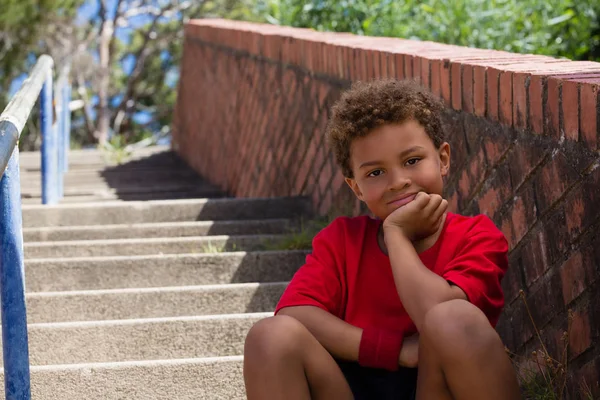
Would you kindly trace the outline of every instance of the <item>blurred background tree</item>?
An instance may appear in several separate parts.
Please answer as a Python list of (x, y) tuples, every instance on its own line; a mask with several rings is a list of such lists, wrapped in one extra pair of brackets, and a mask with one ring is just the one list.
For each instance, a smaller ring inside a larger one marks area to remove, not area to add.
[(255, 13), (270, 23), (309, 28), (324, 31), (351, 32), (362, 35), (398, 37), (411, 39), (432, 41), (463, 46), (502, 50), (513, 52), (539, 54), (576, 59), (600, 60), (600, 2), (596, 0), (458, 0), (451, 1), (443, 0), (304, 0), (258, 0), (255, 6)]
[[(107, 142), (119, 147), (146, 138), (169, 137), (183, 45), (183, 26), (188, 19), (216, 17), (310, 28), (323, 31), (352, 32), (361, 35), (398, 37), (515, 52), (542, 54), (580, 60), (600, 60), (600, 2), (595, 0), (403, 0), (85, 0), (4, 0), (0, 12), (0, 104), (2, 108), (41, 54), (48, 53), (54, 58), (57, 74), (70, 65), (73, 88), (72, 147), (91, 146)], [(21, 137), (20, 149), (36, 149), (40, 144), (38, 116), (34, 113)]]

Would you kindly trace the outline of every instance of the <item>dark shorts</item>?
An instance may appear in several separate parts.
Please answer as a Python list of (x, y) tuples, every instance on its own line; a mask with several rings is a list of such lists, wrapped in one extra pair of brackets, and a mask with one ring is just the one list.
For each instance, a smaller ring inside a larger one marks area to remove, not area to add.
[(416, 397), (417, 368), (400, 368), (396, 371), (392, 371), (363, 367), (355, 362), (347, 362), (337, 361), (353, 393), (355, 400), (414, 400)]

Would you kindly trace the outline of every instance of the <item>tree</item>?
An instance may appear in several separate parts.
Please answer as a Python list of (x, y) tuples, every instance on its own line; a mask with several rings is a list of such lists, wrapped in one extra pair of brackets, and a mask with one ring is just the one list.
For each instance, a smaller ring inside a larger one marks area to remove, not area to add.
[[(84, 105), (82, 110), (85, 123), (80, 124), (80, 129), (86, 132), (79, 137), (86, 137), (88, 142), (94, 140), (102, 144), (106, 142), (111, 134), (122, 135), (128, 142), (169, 129), (176, 95), (176, 85), (183, 44), (183, 25), (191, 18), (211, 17), (252, 18), (249, 8), (242, 0), (223, 0), (219, 1), (197, 0), (114, 0), (111, 8), (106, 0), (98, 0), (97, 12), (91, 19), (91, 36), (97, 39), (87, 50), (87, 55), (79, 54), (72, 76), (79, 97)], [(90, 105), (95, 95), (97, 99), (95, 106)], [(143, 121), (135, 117), (146, 116)], [(96, 110), (94, 119), (91, 109)], [(95, 53), (97, 58), (89, 57)]]

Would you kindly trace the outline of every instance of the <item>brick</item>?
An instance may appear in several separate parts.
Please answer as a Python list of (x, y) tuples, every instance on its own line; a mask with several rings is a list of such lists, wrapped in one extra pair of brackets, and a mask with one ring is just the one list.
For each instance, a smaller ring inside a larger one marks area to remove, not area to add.
[(569, 81), (563, 81), (561, 88), (562, 92), (562, 100), (563, 130), (567, 139), (574, 141), (578, 141), (579, 137), (579, 90), (578, 83)]
[(522, 252), (522, 262), (526, 285), (527, 287), (531, 287), (550, 267), (547, 254), (546, 247), (552, 244), (547, 241), (544, 230), (541, 229), (537, 231), (523, 247)]
[(514, 189), (517, 190), (530, 176), (532, 172), (544, 159), (549, 152), (549, 151), (546, 147), (535, 141), (518, 140), (508, 156), (508, 163), (510, 170), (511, 178)]
[(592, 345), (589, 315), (585, 310), (580, 310), (573, 313), (573, 318), (571, 324), (569, 336), (570, 358), (573, 359), (586, 350)]
[(516, 299), (519, 295), (519, 291), (522, 289), (521, 268), (520, 264), (517, 262), (510, 262), (505, 276), (502, 281), (502, 288), (505, 298), (505, 302), (509, 304)]
[(545, 278), (538, 283), (536, 291), (532, 291), (529, 301), (529, 305), (532, 316), (538, 327), (542, 327), (558, 313), (564, 310), (564, 306), (562, 296), (562, 292), (560, 276), (559, 274), (554, 274)]
[(479, 197), (477, 202), (480, 213), (487, 215), (494, 221), (496, 212), (511, 198), (513, 193), (507, 166), (503, 168), (499, 168), (494, 171), (487, 185), (487, 187)]
[(425, 58), (420, 58), (420, 77), (422, 85), (426, 88), (430, 89), (431, 85), (431, 81), (430, 77), (431, 73), (430, 71), (431, 65), (429, 60)]
[(431, 69), (431, 89), (432, 93), (438, 97), (441, 97), (441, 70), (442, 63), (439, 59), (430, 61)]
[(474, 109), (475, 115), (482, 117), (486, 115), (486, 93), (487, 89), (486, 76), (486, 68), (481, 66), (474, 66), (473, 73), (473, 95)]
[(451, 104), (450, 73), (450, 64), (449, 60), (443, 60), (440, 70), (440, 77), (441, 96), (448, 106)]
[(321, 193), (325, 193), (330, 187), (330, 183), (333, 176), (333, 169), (330, 162), (326, 159), (322, 167), (316, 176), (317, 182)]
[[(593, 399), (600, 399), (600, 357), (596, 357), (595, 359), (588, 362), (580, 368), (574, 371), (573, 372), (572, 380), (569, 382), (569, 386), (575, 389), (576, 392), (580, 392), (582, 387), (590, 391), (588, 398), (582, 397), (586, 400)], [(573, 396), (576, 400), (579, 397)]]
[(379, 52), (377, 51), (371, 51), (370, 54), (371, 57), (373, 62), (373, 79), (377, 79), (381, 78), (381, 65), (380, 61)]
[(535, 332), (533, 326), (532, 322), (530, 318), (524, 303), (519, 298), (515, 303), (514, 309), (511, 316), (510, 320), (510, 324), (514, 331), (514, 339), (518, 347), (528, 342), (533, 336)]
[(395, 54), (395, 70), (396, 72), (395, 77), (400, 80), (402, 80), (406, 78), (404, 58), (406, 57), (402, 54)]
[(387, 56), (388, 58), (388, 53), (381, 51), (383, 52), (377, 52), (379, 53), (380, 71), (380, 77), (383, 78), (388, 78), (389, 76), (388, 67), (388, 63)]
[(567, 261), (562, 264), (559, 268), (562, 284), (562, 291), (564, 304), (568, 305), (580, 296), (583, 292), (594, 280), (594, 273), (593, 268), (594, 262), (590, 248), (585, 248), (572, 254)]
[(497, 122), (499, 115), (499, 96), (500, 74), (500, 70), (493, 68), (488, 68), (486, 71), (486, 83), (487, 87), (486, 108), (487, 113), (486, 116), (492, 120)]
[(321, 202), (319, 206), (319, 210), (318, 211), (319, 215), (325, 215), (331, 210), (333, 202), (333, 197), (332, 192), (331, 190), (327, 190), (325, 194), (321, 196)]
[(473, 67), (465, 63), (462, 67), (462, 103), (464, 112), (472, 113), (474, 112), (473, 95)]
[(542, 166), (534, 179), (534, 183), (537, 196), (537, 204), (540, 215), (544, 213), (564, 194), (568, 187), (577, 182), (579, 175), (568, 163), (563, 153), (559, 150), (546, 164)]
[(451, 147), (451, 174), (455, 171), (459, 171), (468, 158), (468, 147), (463, 129), (463, 125), (459, 115), (453, 112), (447, 112), (442, 115), (444, 125), (446, 129), (446, 139), (449, 143)]
[(544, 133), (543, 97), (544, 93), (545, 78), (534, 75), (530, 77), (530, 81), (528, 89), (529, 95), (529, 128), (533, 133), (540, 134)]
[(513, 106), (513, 111), (514, 125), (516, 128), (524, 130), (528, 128), (528, 116), (527, 93), (530, 78), (528, 74), (520, 73), (513, 73), (513, 96), (512, 100)]
[(560, 137), (561, 133), (559, 123), (560, 122), (559, 115), (560, 117), (559, 111), (560, 81), (554, 78), (549, 78), (547, 81), (547, 95), (544, 104), (544, 133), (556, 139)]
[(456, 190), (448, 199), (447, 197), (448, 205), (448, 212), (455, 213), (461, 212), (460, 211), (458, 207), (458, 194)]
[(388, 71), (388, 76), (389, 78), (393, 78), (397, 77), (396, 64), (396, 55), (393, 53), (386, 53), (387, 61), (388, 65), (387, 69)]
[(421, 57), (417, 56), (413, 56), (412, 59), (412, 75), (413, 79), (417, 82), (421, 82)]
[(549, 264), (553, 265), (563, 259), (570, 249), (570, 241), (566, 229), (557, 229), (557, 227), (563, 227), (566, 223), (564, 206), (560, 206), (548, 217), (543, 218), (543, 222), (540, 229), (543, 229), (547, 244), (546, 249), (546, 254)]
[(500, 73), (499, 94), (499, 121), (503, 124), (507, 126), (513, 126), (513, 73), (509, 71), (503, 71)]
[(413, 56), (409, 55), (404, 55), (403, 59), (404, 71), (404, 79), (412, 79), (414, 75), (413, 74)]
[(590, 226), (600, 215), (600, 168), (596, 168), (589, 175), (585, 176), (580, 187), (573, 190), (568, 194), (565, 200), (566, 218), (566, 230), (573, 241)]
[(592, 150), (596, 149), (598, 145), (598, 85), (584, 83), (581, 86), (580, 96), (581, 128), (580, 126), (582, 139), (588, 146)]
[(498, 163), (506, 154), (511, 148), (511, 141), (507, 134), (505, 134), (505, 131), (501, 131), (500, 134), (494, 136), (483, 142), (486, 154), (486, 158), (490, 167), (495, 167)]
[(517, 196), (512, 205), (508, 211), (503, 224), (508, 223), (510, 227), (511, 237), (509, 242), (512, 250), (517, 245), (529, 230), (535, 221), (536, 217), (535, 212), (535, 206), (533, 192), (529, 189), (522, 191), (521, 195)]
[(462, 110), (462, 86), (461, 82), (462, 76), (461, 65), (458, 63), (451, 63), (451, 85), (452, 107), (456, 110)]

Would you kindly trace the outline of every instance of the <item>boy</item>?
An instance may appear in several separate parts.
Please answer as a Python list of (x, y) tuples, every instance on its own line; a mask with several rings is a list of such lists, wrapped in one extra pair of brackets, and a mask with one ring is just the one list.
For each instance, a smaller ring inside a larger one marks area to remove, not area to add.
[(442, 199), (443, 181), (450, 168), (450, 146), (444, 139), (441, 118), (443, 105), (414, 82), (383, 80), (354, 84), (334, 106), (327, 137), (348, 184), (360, 201), (364, 201), (375, 217), (337, 218), (314, 238), (312, 252), (297, 272), (279, 301), (274, 316), (256, 323), (246, 337), (244, 371), (248, 399), (327, 399), (510, 400), (520, 398), (516, 375), (502, 343), (494, 328), (504, 303), (500, 282), (506, 271), (508, 246), (505, 237), (486, 216), (467, 217), (447, 212), (447, 201)]

